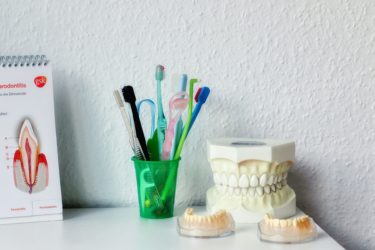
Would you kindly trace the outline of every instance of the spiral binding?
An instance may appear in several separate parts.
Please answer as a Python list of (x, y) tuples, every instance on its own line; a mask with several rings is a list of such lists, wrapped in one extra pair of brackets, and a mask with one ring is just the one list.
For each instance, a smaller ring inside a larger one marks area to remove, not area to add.
[(0, 67), (29, 67), (42, 66), (46, 66), (49, 62), (46, 57), (45, 55), (28, 55), (26, 56), (0, 56)]

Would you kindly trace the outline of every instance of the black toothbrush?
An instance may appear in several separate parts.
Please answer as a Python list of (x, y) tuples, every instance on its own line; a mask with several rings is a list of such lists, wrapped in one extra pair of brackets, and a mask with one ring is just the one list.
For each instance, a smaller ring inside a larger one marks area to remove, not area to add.
[(151, 160), (150, 159), (143, 131), (136, 106), (135, 101), (136, 103), (136, 97), (132, 86), (125, 86), (122, 88), (122, 92), (125, 102), (129, 103), (132, 112), (135, 130), (136, 131), (136, 135), (139, 141), (142, 150), (144, 154), (146, 162), (147, 161)]

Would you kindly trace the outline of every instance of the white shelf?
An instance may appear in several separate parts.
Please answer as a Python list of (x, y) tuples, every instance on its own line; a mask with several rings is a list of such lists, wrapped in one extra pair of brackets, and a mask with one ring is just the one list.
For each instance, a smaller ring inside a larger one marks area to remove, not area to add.
[[(308, 243), (290, 245), (267, 243), (259, 241), (255, 224), (239, 226), (235, 234), (226, 238), (210, 239), (203, 239), (187, 238), (179, 236), (176, 229), (176, 217), (170, 219), (156, 220), (141, 219), (138, 214), (138, 208), (134, 208), (64, 209), (64, 221), (4, 225), (0, 225), (0, 249), (15, 250), (35, 249), (42, 250), (79, 250), (119, 250), (138, 249), (143, 250), (192, 249), (196, 250), (203, 249), (213, 249), (217, 250), (224, 249), (265, 249), (300, 249), (306, 250), (327, 249), (332, 250), (343, 249), (340, 245), (320, 228), (318, 238)], [(177, 210), (175, 214), (181, 214), (183, 210)]]

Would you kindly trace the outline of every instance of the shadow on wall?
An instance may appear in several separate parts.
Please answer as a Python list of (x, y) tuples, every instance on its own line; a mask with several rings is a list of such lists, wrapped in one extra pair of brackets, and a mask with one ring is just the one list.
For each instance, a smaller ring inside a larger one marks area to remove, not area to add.
[[(329, 200), (336, 200), (337, 206), (341, 203), (340, 198), (336, 193), (339, 192), (337, 183), (333, 181), (330, 182), (326, 180), (323, 183), (321, 177), (319, 177), (318, 167), (304, 164), (306, 163), (297, 162), (289, 172), (288, 177), (288, 183), (296, 193), (297, 201), (297, 207), (313, 218), (316, 223), (325, 231), (339, 242), (340, 244), (347, 245), (345, 241), (345, 235), (339, 234), (337, 228), (338, 224), (331, 221), (326, 221), (326, 216), (330, 217), (334, 221), (339, 221), (341, 217), (338, 214), (339, 209), (332, 208), (330, 205)], [(318, 203), (313, 202), (323, 198), (328, 202)]]
[[(77, 168), (77, 163), (80, 162), (79, 151), (77, 139), (77, 133), (80, 133), (75, 127), (74, 117), (73, 115), (74, 103), (71, 99), (75, 98), (69, 94), (67, 90), (67, 86), (71, 86), (66, 81), (78, 82), (82, 82), (82, 79), (78, 79), (78, 77), (73, 75), (66, 76), (66, 73), (55, 69), (54, 74), (54, 87), (55, 109), (57, 137), (59, 158), (60, 176), (63, 197), (64, 207), (78, 207), (84, 205), (79, 197), (84, 197), (83, 190), (75, 188), (75, 184), (84, 181), (84, 177), (83, 168)], [(74, 197), (70, 195), (74, 193)]]
[[(109, 105), (101, 105), (114, 99), (110, 90), (104, 96), (98, 88), (93, 87), (91, 82), (83, 78), (76, 72), (69, 73), (56, 70), (54, 73), (55, 89), (54, 87), (59, 158), (61, 182), (64, 207), (114, 207), (123, 205), (121, 198), (124, 192), (120, 192), (125, 180), (130, 178), (123, 178), (122, 174), (133, 177), (133, 170), (116, 172), (119, 162), (113, 162), (108, 166), (108, 161), (112, 155), (106, 155), (105, 149), (115, 155), (117, 150), (121, 151), (116, 145), (119, 142), (107, 141), (108, 135), (112, 133), (113, 128), (111, 120), (100, 114), (108, 114), (108, 110), (113, 111)], [(135, 196), (134, 192), (129, 192), (129, 199)], [(129, 161), (126, 166), (130, 165)]]

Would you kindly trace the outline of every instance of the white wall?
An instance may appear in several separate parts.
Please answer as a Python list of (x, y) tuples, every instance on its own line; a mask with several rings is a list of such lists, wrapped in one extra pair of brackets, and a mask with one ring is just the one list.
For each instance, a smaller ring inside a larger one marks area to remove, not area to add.
[[(298, 205), (314, 217), (319, 224), (348, 249), (375, 249), (375, 211), (375, 171), (375, 129), (375, 83), (375, 4), (372, 0), (292, 1), (214, 1), (145, 1), (57, 1), (20, 1), (2, 1), (0, 13), (0, 50), (2, 55), (45, 53), (52, 60), (54, 68), (56, 115), (64, 202), (66, 206), (121, 206), (136, 203), (135, 177), (130, 160), (131, 153), (127, 141), (127, 136), (112, 96), (112, 90), (126, 83), (134, 84), (139, 98), (155, 97), (154, 68), (156, 64), (164, 64), (169, 72), (184, 72), (200, 78), (212, 87), (212, 94), (184, 149), (178, 187), (178, 201), (204, 202), (205, 190), (213, 184), (205, 154), (205, 138), (220, 136), (240, 136), (296, 139), (297, 162), (290, 175), (290, 183), (297, 193)], [(172, 87), (168, 86), (165, 92), (171, 93)]]

